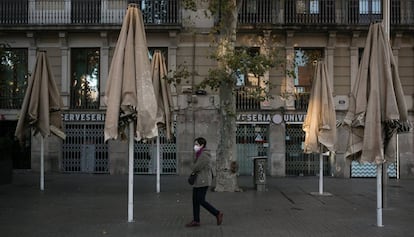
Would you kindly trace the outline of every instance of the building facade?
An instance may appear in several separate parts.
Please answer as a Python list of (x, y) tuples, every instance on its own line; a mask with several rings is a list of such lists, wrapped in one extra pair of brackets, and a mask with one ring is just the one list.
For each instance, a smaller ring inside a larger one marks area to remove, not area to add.
[[(196, 87), (208, 74), (208, 70), (217, 66), (208, 56), (211, 51), (209, 31), (220, 17), (204, 17), (205, 6), (195, 12), (183, 9), (180, 0), (2, 0), (0, 4), (0, 40), (9, 56), (2, 59), (5, 68), (0, 71), (1, 80), (0, 101), (0, 127), (3, 136), (13, 137), (28, 79), (34, 67), (37, 50), (46, 50), (64, 105), (63, 118), (67, 139), (62, 141), (53, 136), (47, 139), (45, 146), (46, 171), (123, 174), (127, 172), (127, 143), (122, 141), (104, 142), (103, 134), (105, 117), (104, 93), (109, 69), (124, 15), (129, 3), (137, 3), (143, 13), (150, 59), (155, 49), (161, 50), (166, 58), (168, 71), (174, 71), (184, 66), (193, 74), (172, 87), (174, 104), (174, 138), (167, 141), (164, 131), (160, 130), (161, 146), (161, 174), (189, 174), (189, 164), (193, 155), (192, 146), (194, 138), (201, 136), (206, 137), (214, 156), (217, 149), (220, 123), (218, 113), (219, 97), (216, 91), (197, 91)], [(245, 47), (261, 53), (265, 51), (263, 39), (275, 39), (282, 59), (286, 62), (281, 68), (274, 68), (259, 78), (249, 74), (241, 76), (237, 82), (239, 89), (237, 94), (236, 137), (238, 171), (240, 175), (251, 175), (253, 171), (252, 157), (263, 156), (268, 158), (267, 172), (273, 176), (306, 175), (317, 175), (319, 168), (319, 154), (303, 154), (304, 133), (302, 129), (312, 82), (314, 61), (326, 60), (333, 88), (336, 112), (339, 125), (348, 110), (349, 95), (354, 85), (370, 22), (380, 21), (383, 17), (382, 0), (245, 0), (239, 10), (236, 47)], [(414, 121), (414, 30), (414, 0), (390, 0), (390, 40), (398, 68), (409, 112), (410, 121)], [(347, 130), (338, 126), (338, 148), (337, 153), (325, 156), (324, 174), (340, 177), (375, 177), (375, 167), (356, 163), (344, 158), (348, 134)], [(412, 132), (398, 135), (398, 162), (388, 165), (389, 177), (414, 178), (414, 140)], [(39, 170), (39, 137), (30, 135), (24, 147), (15, 147), (14, 168)], [(134, 142), (134, 171), (138, 174), (152, 174), (156, 172), (155, 157), (156, 148), (153, 142)], [(260, 101), (244, 96), (243, 91), (253, 88), (269, 86), (264, 81), (268, 81), (273, 85), (269, 89), (274, 98), (264, 101)], [(293, 77), (286, 74), (286, 70), (295, 72)]]

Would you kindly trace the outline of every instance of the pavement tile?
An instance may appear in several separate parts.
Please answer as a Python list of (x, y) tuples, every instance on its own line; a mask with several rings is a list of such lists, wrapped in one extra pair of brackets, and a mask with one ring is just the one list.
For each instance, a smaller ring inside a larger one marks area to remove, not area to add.
[(208, 192), (207, 200), (225, 214), (222, 226), (217, 226), (215, 218), (202, 209), (201, 216), (201, 226), (197, 228), (185, 228), (184, 225), (192, 219), (191, 190), (184, 176), (161, 175), (161, 193), (156, 193), (156, 178), (152, 175), (134, 175), (134, 222), (127, 223), (127, 176), (120, 175), (66, 174), (45, 174), (45, 191), (39, 191), (39, 174), (30, 171), (14, 173), (13, 184), (0, 185), (0, 236), (15, 237), (49, 236), (53, 237), (138, 236), (165, 236), (169, 237), (180, 236), (226, 236), (233, 237), (252, 236), (323, 237), (374, 236), (385, 237), (414, 236), (414, 189), (414, 180), (402, 180), (390, 179), (387, 188), (387, 207), (383, 209), (383, 227), (376, 227), (376, 180), (368, 178), (364, 179), (345, 179), (329, 177), (324, 177), (324, 191), (329, 192), (331, 196), (311, 195), (311, 192), (318, 192), (318, 177), (267, 177), (266, 192), (258, 192), (253, 188), (252, 177), (246, 176), (239, 176), (239, 184), (244, 192), (228, 193)]

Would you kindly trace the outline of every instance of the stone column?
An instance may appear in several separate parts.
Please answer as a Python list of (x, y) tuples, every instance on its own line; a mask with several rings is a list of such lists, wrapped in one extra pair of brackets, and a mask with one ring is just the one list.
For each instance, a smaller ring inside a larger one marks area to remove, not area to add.
[(336, 42), (336, 32), (330, 32), (329, 35), (328, 43), (327, 48), (327, 62), (328, 71), (330, 79), (330, 83), (332, 90), (333, 93), (334, 91), (334, 57)]
[[(285, 100), (285, 106), (287, 110), (291, 109), (295, 109), (295, 99), (294, 92), (295, 94), (294, 80), (295, 79), (290, 76), (286, 76), (285, 81), (282, 85), (282, 93), (281, 93)], [(286, 70), (290, 71), (294, 70), (293, 66), (295, 58), (294, 41), (293, 43), (294, 32), (290, 30), (287, 34), (285, 52), (286, 50), (286, 63), (287, 61)]]
[[(170, 71), (175, 71), (177, 66), (177, 47), (178, 49), (177, 43), (178, 39), (177, 38), (177, 32), (175, 31), (170, 31), (169, 34), (169, 38), (170, 40), (168, 48), (168, 61), (167, 70)], [(177, 110), (178, 106), (178, 98), (177, 91), (175, 86), (170, 86), (171, 90), (173, 99), (174, 110)]]
[(354, 87), (357, 75), (359, 64), (359, 49), (357, 43), (357, 41), (359, 37), (359, 32), (354, 32), (353, 35), (350, 48), (350, 88), (351, 92), (353, 87)]
[(270, 131), (269, 136), (269, 152), (270, 156), (267, 163), (270, 167), (270, 175), (273, 176), (284, 177), (286, 174), (286, 156), (285, 133), (285, 124), (283, 121), (283, 115), (278, 113), (273, 117), (274, 123), (270, 123), (269, 128)]
[(61, 55), (61, 95), (65, 109), (68, 109), (70, 105), (70, 64), (69, 66), (70, 60), (69, 61), (70, 56), (70, 53), (68, 45), (67, 33), (65, 32), (59, 32), (60, 45)]
[(397, 66), (398, 66), (399, 62), (399, 52), (401, 47), (402, 33), (396, 33), (396, 34), (392, 42), (393, 42), (392, 49), (394, 58)]
[(29, 44), (28, 51), (28, 68), (29, 74), (32, 74), (35, 66), (37, 54), (37, 48), (35, 36), (33, 32), (28, 32), (27, 31), (26, 36), (28, 39)]
[(100, 86), (99, 84), (100, 90), (100, 107), (106, 107), (104, 100), (105, 92), (106, 88), (106, 84), (110, 67), (109, 58), (109, 44), (107, 34), (107, 32), (101, 32), (100, 35), (102, 42), (100, 58)]

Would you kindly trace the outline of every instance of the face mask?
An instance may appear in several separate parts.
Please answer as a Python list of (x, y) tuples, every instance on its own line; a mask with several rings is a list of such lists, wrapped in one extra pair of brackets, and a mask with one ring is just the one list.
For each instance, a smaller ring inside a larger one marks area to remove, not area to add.
[(197, 145), (194, 145), (194, 151), (197, 152), (201, 149), (201, 146)]

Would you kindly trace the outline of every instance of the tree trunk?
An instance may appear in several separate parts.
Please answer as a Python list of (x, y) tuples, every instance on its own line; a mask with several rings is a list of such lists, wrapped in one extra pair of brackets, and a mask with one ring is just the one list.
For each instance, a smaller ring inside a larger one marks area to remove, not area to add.
[[(217, 160), (217, 166), (216, 191), (227, 191), (232, 192), (237, 191), (241, 191), (238, 186), (237, 177), (237, 171), (234, 164), (237, 164), (236, 143), (236, 103), (233, 91), (235, 85), (235, 81), (233, 84), (222, 83), (220, 87), (220, 118), (221, 124), (220, 133), (220, 141), (218, 145)], [(219, 42), (222, 44), (227, 44), (230, 46), (230, 50), (234, 50), (236, 39), (237, 16), (238, 10), (236, 6), (238, 6), (236, 0), (230, 0), (234, 5), (233, 9), (223, 10), (222, 19), (221, 18), (223, 24), (221, 29)], [(217, 65), (220, 67), (227, 68), (227, 65)]]
[(234, 169), (234, 163), (237, 162), (236, 145), (236, 141), (235, 102), (235, 98), (231, 88), (227, 87), (228, 88), (222, 87), (220, 90), (220, 119), (221, 123), (220, 130), (220, 141), (218, 145), (217, 160), (217, 171), (216, 186), (215, 190), (220, 192), (225, 191), (232, 192), (236, 191), (240, 191), (237, 180), (237, 170)]

